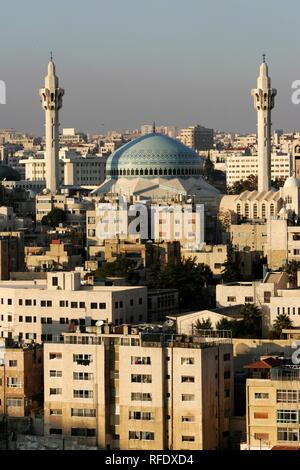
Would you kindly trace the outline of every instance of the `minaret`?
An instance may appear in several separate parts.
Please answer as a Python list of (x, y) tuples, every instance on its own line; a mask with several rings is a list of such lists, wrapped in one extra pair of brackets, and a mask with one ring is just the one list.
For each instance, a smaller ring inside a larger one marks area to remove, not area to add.
[(62, 106), (62, 98), (64, 94), (64, 90), (60, 88), (58, 78), (55, 73), (55, 65), (52, 59), (52, 54), (51, 52), (50, 61), (48, 64), (48, 73), (45, 79), (45, 87), (40, 90), (42, 106), (45, 111), (45, 139), (46, 145), (45, 158), (46, 180), (46, 188), (50, 190), (53, 194), (58, 190), (58, 176), (59, 154), (59, 110)]
[(257, 89), (252, 89), (251, 93), (254, 99), (254, 106), (257, 111), (257, 125), (258, 147), (258, 191), (269, 191), (271, 187), (271, 111), (274, 107), (274, 99), (277, 93), (277, 90), (271, 88), (271, 80), (268, 74), (268, 67), (265, 61), (265, 53), (263, 56), (263, 61), (260, 67), (260, 73), (257, 82)]

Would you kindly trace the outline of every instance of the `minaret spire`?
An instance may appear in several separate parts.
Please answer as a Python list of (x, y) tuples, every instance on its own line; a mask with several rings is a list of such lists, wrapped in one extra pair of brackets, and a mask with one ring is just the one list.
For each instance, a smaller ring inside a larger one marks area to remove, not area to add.
[(263, 61), (260, 67), (259, 75), (257, 81), (257, 89), (252, 89), (251, 93), (254, 99), (254, 106), (257, 111), (257, 125), (258, 147), (258, 192), (269, 191), (271, 186), (271, 111), (274, 107), (274, 99), (277, 93), (277, 90), (271, 88), (271, 80), (268, 73), (268, 67), (265, 60), (267, 55), (263, 54)]
[(152, 132), (155, 133), (156, 133), (156, 127), (155, 120), (153, 123)]
[(59, 81), (55, 71), (55, 67), (51, 51), (50, 56), (50, 60), (48, 64), (48, 72), (45, 78), (45, 87), (40, 89), (40, 95), (43, 108), (45, 112), (45, 141), (46, 145), (45, 156), (46, 188), (50, 190), (52, 193), (56, 193), (58, 186), (58, 166), (59, 162), (58, 158), (59, 154), (59, 111), (62, 106), (62, 98), (64, 94), (64, 90), (59, 87)]

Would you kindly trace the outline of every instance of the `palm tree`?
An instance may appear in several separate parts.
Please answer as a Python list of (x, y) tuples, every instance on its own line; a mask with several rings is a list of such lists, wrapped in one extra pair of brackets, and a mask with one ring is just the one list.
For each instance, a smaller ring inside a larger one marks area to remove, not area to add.
[(197, 319), (195, 323), (194, 325), (193, 323), (193, 329), (196, 333), (200, 333), (202, 329), (203, 330), (212, 330), (213, 328), (210, 318), (203, 320)]
[(276, 318), (273, 324), (273, 330), (276, 336), (278, 336), (280, 338), (282, 335), (282, 330), (291, 328), (293, 325), (293, 323), (288, 314), (284, 313), (278, 313)]
[(262, 317), (262, 313), (261, 309), (254, 304), (248, 303), (247, 303), (241, 308), (240, 313), (243, 318), (243, 322), (245, 326), (245, 332), (252, 336), (254, 335), (259, 337), (261, 335)]
[(296, 287), (297, 285), (297, 273), (299, 269), (300, 271), (300, 262), (295, 260), (293, 260), (289, 262), (288, 263), (285, 267), (285, 271), (288, 275), (288, 279), (290, 284), (291, 284), (291, 287)]

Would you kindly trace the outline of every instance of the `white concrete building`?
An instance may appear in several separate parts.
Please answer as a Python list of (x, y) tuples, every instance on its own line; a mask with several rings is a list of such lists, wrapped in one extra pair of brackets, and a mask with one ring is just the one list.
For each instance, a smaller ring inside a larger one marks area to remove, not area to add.
[(81, 285), (80, 272), (52, 272), (47, 274), (47, 278), (30, 281), (0, 281), (0, 336), (15, 338), (19, 340), (33, 340), (39, 343), (46, 341), (59, 341), (62, 332), (75, 331), (77, 327), (90, 326), (99, 321), (112, 323), (116, 325), (124, 323), (132, 324), (147, 321), (147, 287), (108, 286), (110, 287), (86, 285)]

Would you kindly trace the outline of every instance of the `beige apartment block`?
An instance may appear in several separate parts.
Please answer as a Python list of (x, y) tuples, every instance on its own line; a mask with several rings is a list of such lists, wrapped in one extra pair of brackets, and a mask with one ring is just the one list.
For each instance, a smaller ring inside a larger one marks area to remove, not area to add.
[(96, 321), (111, 322), (116, 325), (124, 323), (138, 323), (147, 321), (147, 287), (111, 286), (98, 286), (81, 284), (81, 272), (49, 272), (46, 279), (6, 281), (0, 281), (0, 336), (39, 342), (48, 341), (55, 341), (63, 332), (72, 331), (77, 328), (93, 325)]
[(106, 333), (64, 334), (64, 344), (46, 344), (44, 353), (45, 363), (45, 435), (72, 438), (87, 445), (96, 445), (104, 449), (149, 450), (174, 450), (219, 449), (228, 447), (229, 421), (232, 411), (233, 395), (232, 347), (230, 342), (219, 340), (208, 342), (203, 338), (144, 332), (124, 327), (123, 333)]
[(216, 244), (218, 245), (207, 245), (205, 244), (201, 251), (182, 250), (182, 256), (184, 259), (193, 258), (198, 263), (203, 263), (209, 266), (215, 277), (216, 276), (221, 276), (222, 272), (224, 268), (223, 264), (227, 261), (228, 249), (228, 245)]
[(66, 222), (71, 225), (85, 226), (86, 218), (86, 211), (90, 210), (93, 206), (92, 202), (86, 199), (76, 196), (71, 197), (67, 195), (60, 194), (54, 195), (50, 193), (45, 194), (41, 194), (36, 196), (36, 218), (37, 222), (40, 222), (44, 216), (48, 214), (51, 210), (55, 208), (59, 208), (65, 211), (66, 215)]
[(23, 345), (11, 342), (2, 338), (0, 341), (0, 415), (5, 414), (12, 417), (22, 417), (30, 415), (31, 410), (42, 406), (43, 402), (43, 348), (39, 345)]
[(256, 450), (284, 449), (295, 448), (300, 449), (300, 380), (299, 367), (289, 362), (280, 361), (271, 357), (261, 357), (260, 360), (245, 366), (249, 373), (246, 386), (247, 412), (247, 443), (242, 446), (243, 449)]
[(25, 247), (25, 260), (26, 266), (29, 271), (38, 271), (42, 270), (47, 271), (51, 269), (72, 270), (82, 265), (82, 259), (81, 255), (76, 255), (72, 254), (72, 246), (69, 244), (65, 244), (58, 240), (53, 240), (49, 247), (49, 250), (43, 247)]

